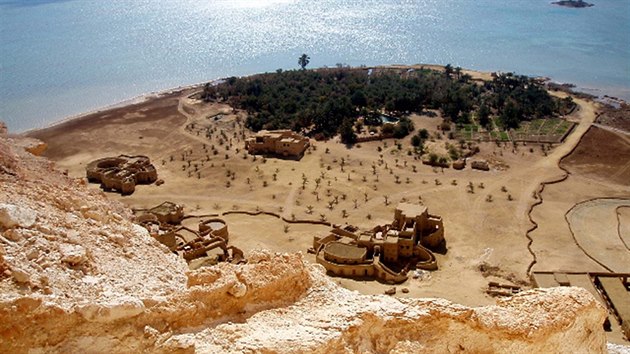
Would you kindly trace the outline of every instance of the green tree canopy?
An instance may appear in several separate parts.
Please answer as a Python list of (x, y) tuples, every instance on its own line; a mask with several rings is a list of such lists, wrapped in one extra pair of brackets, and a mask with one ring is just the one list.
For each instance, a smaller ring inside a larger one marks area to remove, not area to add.
[[(501, 74), (483, 84), (450, 78), (438, 71), (424, 69), (411, 71), (396, 69), (381, 69), (371, 72), (365, 68), (327, 68), (313, 70), (289, 70), (238, 78), (233, 77), (218, 85), (208, 85), (200, 94), (202, 98), (225, 101), (236, 108), (244, 110), (249, 114), (245, 124), (252, 130), (269, 129), (283, 129), (306, 130), (313, 135), (331, 137), (339, 133), (343, 123), (348, 119), (353, 126), (359, 116), (363, 116), (364, 122), (367, 126), (382, 125), (381, 113), (384, 109), (396, 116), (405, 117), (407, 113), (419, 113), (425, 109), (440, 109), (447, 120), (461, 124), (469, 119), (469, 114), (474, 111), (483, 126), (486, 113), (497, 112), (499, 125), (503, 127), (516, 127), (523, 120), (557, 114), (563, 106), (565, 111), (572, 103), (554, 98), (535, 80), (511, 74)], [(403, 136), (414, 130), (403, 118), (397, 128), (388, 125), (383, 130)]]
[(354, 131), (353, 126), (352, 119), (345, 119), (339, 129), (340, 136), (341, 140), (344, 144), (353, 144), (356, 142), (357, 136)]
[(479, 107), (476, 113), (477, 118), (480, 125), (486, 128), (488, 128), (490, 124), (490, 120), (489, 118), (490, 114), (490, 110), (486, 104), (482, 102), (482, 103)]
[(353, 105), (359, 107), (363, 107), (367, 106), (367, 98), (362, 90), (358, 90), (353, 93), (353, 94), (351, 98), (351, 101)]

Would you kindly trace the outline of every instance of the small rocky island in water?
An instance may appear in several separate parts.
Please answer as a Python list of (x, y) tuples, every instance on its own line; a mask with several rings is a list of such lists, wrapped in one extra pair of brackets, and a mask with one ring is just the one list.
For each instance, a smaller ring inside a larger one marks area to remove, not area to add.
[(563, 0), (559, 1), (553, 2), (551, 3), (553, 4), (566, 7), (577, 8), (583, 8), (590, 7), (594, 6), (594, 4), (588, 3), (582, 0)]

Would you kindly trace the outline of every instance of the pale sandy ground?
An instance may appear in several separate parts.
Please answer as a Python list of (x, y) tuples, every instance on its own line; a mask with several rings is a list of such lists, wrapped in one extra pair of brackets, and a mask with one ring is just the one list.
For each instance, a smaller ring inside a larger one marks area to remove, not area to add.
[[(617, 208), (624, 206), (630, 206), (630, 200), (624, 199), (612, 199), (602, 198), (581, 203), (572, 208), (567, 214), (567, 219), (577, 245), (592, 259), (603, 267), (610, 271), (620, 273), (630, 270), (630, 253), (619, 234), (619, 225), (618, 221)], [(597, 225), (596, 230), (592, 225)]]
[[(485, 293), (489, 281), (528, 286), (527, 270), (534, 259), (527, 248), (526, 232), (531, 226), (527, 214), (540, 183), (564, 175), (557, 162), (573, 149), (594, 119), (596, 107), (592, 103), (578, 100), (582, 108), (570, 118), (580, 123), (564, 144), (557, 146), (545, 157), (539, 145), (512, 147), (483, 142), (478, 157), (509, 166), (506, 170), (493, 169), (488, 172), (472, 170), (435, 169), (424, 165), (407, 154), (410, 136), (402, 141), (403, 151), (397, 149), (394, 140), (364, 143), (349, 149), (334, 139), (327, 142), (314, 142), (315, 147), (299, 161), (244, 156), (242, 133), (251, 134), (243, 128), (244, 113), (229, 114), (217, 121), (205, 117), (220, 112), (232, 112), (228, 106), (201, 104), (186, 98), (187, 91), (178, 102), (177, 95), (85, 118), (82, 123), (65, 124), (30, 134), (49, 143), (48, 156), (72, 176), (83, 178), (85, 165), (93, 159), (116, 154), (144, 154), (151, 158), (165, 182), (162, 186), (139, 186), (131, 197), (107, 194), (134, 207), (150, 207), (167, 200), (184, 204), (189, 212), (196, 214), (220, 213), (234, 209), (253, 210), (257, 208), (303, 219), (325, 219), (338, 224), (351, 224), (367, 228), (392, 221), (395, 205), (401, 201), (425, 203), (432, 214), (442, 215), (444, 221), (448, 252), (438, 256), (439, 268), (428, 280), (410, 280), (400, 286), (409, 288), (409, 294), (398, 292), (397, 296), (438, 297), (471, 306), (491, 304), (495, 301)], [(534, 209), (532, 216), (541, 226), (531, 235), (534, 240), (532, 248), (538, 260), (533, 270), (604, 270), (579, 250), (570, 233), (564, 215), (573, 205), (588, 198), (629, 197), (630, 188), (601, 180), (597, 185), (572, 175), (567, 181), (546, 187), (543, 193), (544, 203)], [(224, 217), (230, 230), (230, 242), (246, 251), (265, 247), (275, 251), (306, 251), (312, 244), (312, 236), (328, 232), (327, 226), (291, 225), (285, 231), (285, 223), (273, 217), (229, 215)], [(372, 281), (335, 278), (343, 286), (366, 294), (381, 293), (391, 286)], [(218, 128), (211, 140), (184, 129), (186, 122)], [(416, 127), (435, 132), (441, 118), (413, 116)], [(430, 150), (443, 151), (446, 139), (429, 143)], [(330, 211), (326, 206), (336, 196), (339, 202)], [(468, 182), (475, 184), (475, 194), (466, 192)], [(620, 208), (620, 218), (625, 221), (630, 213)], [(484, 274), (477, 268), (483, 263), (490, 266)], [(222, 129), (227, 143), (218, 145)], [(227, 177), (227, 170), (235, 173), (234, 180)], [(218, 155), (211, 154), (212, 144), (218, 149)], [(307, 184), (302, 189), (302, 176), (306, 176)], [(316, 186), (316, 178), (322, 178), (321, 186)], [(372, 164), (376, 164), (377, 175), (373, 174)], [(343, 173), (340, 164), (342, 157), (345, 163)], [(306, 255), (307, 260), (314, 261), (313, 255)], [(313, 206), (313, 212), (309, 214), (307, 206)], [(381, 153), (384, 164), (378, 164)], [(485, 201), (492, 194), (493, 202)], [(509, 202), (508, 193), (515, 199)]]
[[(615, 218), (616, 207), (630, 204), (630, 175), (625, 165), (630, 161), (630, 142), (626, 134), (592, 127), (574, 153), (563, 159), (561, 165), (569, 171), (569, 177), (560, 183), (547, 185), (542, 193), (543, 203), (534, 208), (531, 216), (540, 226), (530, 234), (533, 239), (532, 249), (537, 256), (537, 263), (533, 266), (533, 271), (571, 271), (575, 272), (598, 271), (607, 271), (607, 269), (593, 260), (590, 255), (613, 270), (624, 272), (630, 271), (629, 252), (619, 240), (624, 235), (619, 233), (630, 221), (630, 213), (624, 213), (625, 207), (620, 208), (618, 219)], [(615, 331), (609, 334), (609, 341), (628, 344), (622, 337), (618, 330), (618, 326), (614, 326)], [(582, 104), (582, 118), (593, 117), (587, 105)], [(557, 168), (557, 175), (550, 174), (546, 180), (550, 181), (565, 174)], [(588, 127), (583, 124), (575, 130), (578, 134)], [(575, 206), (579, 215), (567, 214)], [(565, 216), (572, 222), (570, 228)], [(572, 137), (568, 138), (566, 144), (571, 143)]]

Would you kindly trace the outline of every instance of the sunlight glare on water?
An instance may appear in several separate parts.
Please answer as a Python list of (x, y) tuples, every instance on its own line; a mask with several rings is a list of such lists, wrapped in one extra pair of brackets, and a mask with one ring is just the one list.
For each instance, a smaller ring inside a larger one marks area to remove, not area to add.
[(290, 4), (296, 2), (293, 0), (230, 0), (226, 1), (222, 1), (223, 5), (228, 8), (259, 8), (271, 6), (276, 5), (281, 5)]
[(437, 63), (482, 70), (514, 71), (528, 75), (542, 75), (596, 89), (595, 93), (608, 93), (630, 99), (630, 1), (598, 0), (595, 7), (583, 10), (567, 9), (550, 5), (548, 0), (509, 1), (499, 0), (320, 0), (248, 0), (227, 1), (172, 0), (166, 1), (138, 0), (84, 1), (50, 0), (0, 0), (0, 120), (7, 121), (10, 129), (19, 131), (48, 124), (66, 116), (90, 110), (148, 92), (230, 76), (297, 68), (297, 57), (304, 52), (312, 58), (309, 67), (333, 66), (339, 63), (353, 65)]

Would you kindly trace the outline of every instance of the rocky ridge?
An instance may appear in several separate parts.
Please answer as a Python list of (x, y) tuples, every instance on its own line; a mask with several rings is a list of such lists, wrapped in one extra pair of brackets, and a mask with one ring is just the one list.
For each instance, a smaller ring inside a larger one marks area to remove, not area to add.
[(274, 254), (262, 251), (248, 255), (247, 265), (222, 264), (189, 272), (185, 263), (148, 235), (144, 229), (134, 224), (129, 210), (100, 193), (89, 190), (83, 181), (70, 179), (55, 169), (53, 164), (26, 151), (19, 139), (3, 135), (0, 142), (0, 352), (138, 352), (142, 351), (191, 353), (260, 352), (296, 353), (301, 352), (516, 352), (606, 352), (606, 343), (602, 325), (606, 312), (587, 291), (577, 288), (539, 289), (517, 295), (494, 306), (469, 308), (440, 299), (398, 299), (386, 296), (366, 296), (341, 288), (328, 278), (320, 266), (305, 264), (300, 254)]

